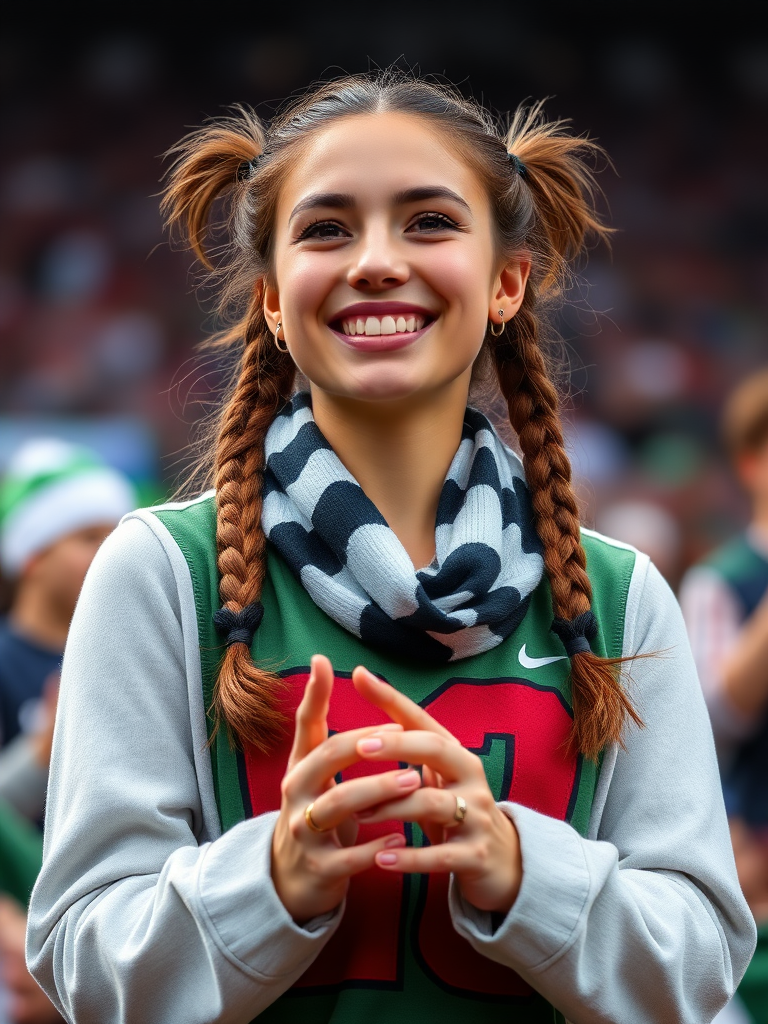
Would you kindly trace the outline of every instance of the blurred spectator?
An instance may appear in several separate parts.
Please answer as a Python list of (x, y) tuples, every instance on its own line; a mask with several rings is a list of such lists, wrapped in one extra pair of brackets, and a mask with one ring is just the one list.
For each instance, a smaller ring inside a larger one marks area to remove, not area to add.
[(672, 587), (677, 581), (681, 558), (682, 543), (680, 527), (674, 516), (660, 505), (647, 500), (634, 500), (628, 499), (603, 506), (597, 513), (595, 527), (598, 532), (633, 546), (648, 555)]
[(0, 985), (7, 1004), (7, 1020), (40, 1024), (61, 1019), (27, 972), (24, 959), (25, 909), (42, 857), (42, 817), (55, 718), (59, 667), (72, 614), (87, 570), (100, 544), (136, 501), (130, 481), (87, 449), (55, 438), (33, 438), (21, 446), (8, 464), (0, 488), (0, 561), (4, 576), (12, 582), (12, 598), (8, 616), (0, 621)]
[(768, 368), (747, 377), (729, 396), (722, 415), (723, 438), (735, 472), (750, 501), (750, 520), (743, 530), (688, 570), (680, 584), (680, 599), (715, 735), (740, 882), (760, 928), (757, 951), (739, 992), (756, 1022), (768, 1020)]
[(61, 1024), (62, 1018), (26, 969), (24, 953), (26, 926), (26, 912), (15, 900), (0, 893), (0, 963), (2, 967), (2, 977), (3, 989), (0, 993), (0, 1022), (11, 1024)]

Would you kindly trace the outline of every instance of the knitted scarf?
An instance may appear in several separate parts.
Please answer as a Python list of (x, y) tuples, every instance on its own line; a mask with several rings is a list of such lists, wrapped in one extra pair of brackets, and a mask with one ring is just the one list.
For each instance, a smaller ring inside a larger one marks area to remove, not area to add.
[(266, 535), (316, 604), (341, 626), (370, 646), (413, 660), (435, 664), (473, 656), (499, 645), (520, 623), (543, 572), (541, 544), (534, 528), (530, 497), (519, 458), (498, 438), (488, 420), (472, 407), (466, 410), (461, 443), (450, 467), (440, 496), (436, 520), (436, 557), (431, 565), (417, 570), (394, 532), (336, 455), (314, 421), (309, 393), (301, 392), (284, 407), (269, 428), (265, 443), (266, 466), (262, 522)]

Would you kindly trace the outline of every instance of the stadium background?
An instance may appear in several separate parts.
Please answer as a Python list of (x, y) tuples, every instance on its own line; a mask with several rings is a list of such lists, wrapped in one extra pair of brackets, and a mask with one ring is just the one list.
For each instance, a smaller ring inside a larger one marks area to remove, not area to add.
[(206, 304), (194, 291), (190, 256), (167, 246), (157, 205), (164, 151), (186, 131), (235, 102), (249, 103), (267, 118), (280, 100), (316, 79), (398, 62), (451, 80), (503, 113), (521, 101), (545, 98), (547, 116), (570, 118), (574, 129), (601, 142), (615, 164), (601, 174), (608, 220), (617, 230), (611, 253), (593, 251), (560, 324), (571, 360), (573, 400), (567, 416), (569, 444), (588, 523), (650, 550), (674, 587), (686, 566), (743, 522), (746, 507), (718, 444), (717, 421), (723, 398), (736, 382), (768, 361), (768, 36), (758, 23), (757, 6), (734, 4), (712, 16), (691, 5), (677, 5), (674, 29), (662, 5), (525, 5), (451, 1), (436, 5), (388, 5), (385, 9), (284, 5), (273, 11), (177, 8), (175, 24), (110, 25), (86, 16), (7, 24), (0, 41), (0, 467), (21, 438), (44, 431), (84, 439), (133, 476), (147, 502), (170, 495), (190, 458), (191, 428), (215, 390), (218, 374), (195, 361), (195, 346), (210, 324)]

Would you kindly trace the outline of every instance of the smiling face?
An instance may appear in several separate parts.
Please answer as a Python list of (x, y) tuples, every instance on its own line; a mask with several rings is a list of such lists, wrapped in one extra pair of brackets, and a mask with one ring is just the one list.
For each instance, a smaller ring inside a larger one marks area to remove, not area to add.
[(524, 262), (501, 267), (495, 244), (491, 209), (481, 181), (457, 148), (425, 119), (400, 112), (348, 116), (327, 127), (304, 146), (281, 190), (276, 217), (272, 283), (265, 288), (264, 309), (272, 330), (281, 321), (280, 340), (285, 339), (296, 365), (309, 378), (313, 392), (344, 399), (398, 402), (447, 389), (467, 396), (473, 363), (481, 347), (489, 317), (498, 323), (501, 309), (507, 322), (521, 303), (528, 269)]

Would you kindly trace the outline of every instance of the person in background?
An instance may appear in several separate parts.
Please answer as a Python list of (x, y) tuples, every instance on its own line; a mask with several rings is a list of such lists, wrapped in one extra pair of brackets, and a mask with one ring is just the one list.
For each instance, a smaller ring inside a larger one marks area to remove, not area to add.
[(673, 589), (679, 580), (682, 550), (682, 535), (680, 525), (671, 512), (651, 498), (629, 497), (609, 503), (598, 509), (595, 518), (595, 528), (599, 533), (630, 545), (647, 554)]
[(42, 819), (57, 700), (59, 668), (73, 611), (86, 573), (99, 546), (125, 513), (134, 507), (135, 499), (131, 482), (87, 448), (44, 436), (23, 443), (12, 457), (0, 482), (0, 563), (4, 577), (13, 583), (9, 613), (0, 620), (0, 987), (8, 1020), (38, 1024), (62, 1019), (28, 972), (24, 958), (26, 907), (42, 858)]
[(768, 1020), (768, 366), (744, 379), (727, 398), (721, 417), (721, 433), (733, 470), (749, 499), (751, 517), (743, 529), (688, 570), (681, 581), (679, 595), (702, 687), (712, 720), (739, 879), (758, 926), (758, 948), (736, 995), (756, 1022)]

